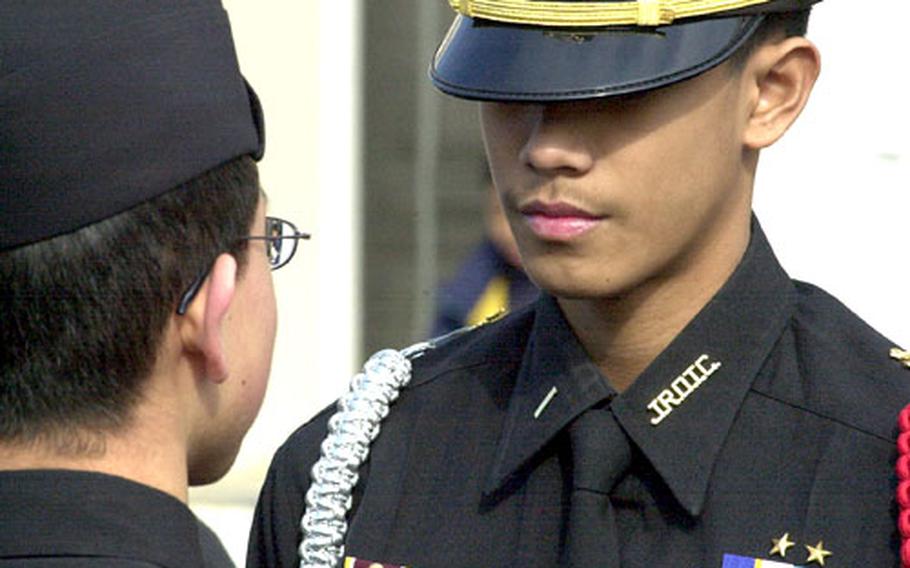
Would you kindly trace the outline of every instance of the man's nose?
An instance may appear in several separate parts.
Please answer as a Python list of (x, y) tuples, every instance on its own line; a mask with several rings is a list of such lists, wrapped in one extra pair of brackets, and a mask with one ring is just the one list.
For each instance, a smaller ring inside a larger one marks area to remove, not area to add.
[(524, 163), (542, 175), (551, 176), (561, 175), (570, 176), (581, 176), (593, 168), (594, 156), (590, 146), (585, 139), (583, 125), (585, 120), (591, 120), (590, 116), (583, 113), (581, 109), (569, 104), (552, 104), (550, 105), (532, 105), (528, 110), (531, 115), (529, 134), (521, 152), (521, 158)]

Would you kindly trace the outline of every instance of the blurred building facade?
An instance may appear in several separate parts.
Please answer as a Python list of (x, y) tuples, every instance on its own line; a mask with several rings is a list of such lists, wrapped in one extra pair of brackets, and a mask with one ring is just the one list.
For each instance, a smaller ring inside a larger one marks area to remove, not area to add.
[(363, 352), (365, 356), (381, 348), (409, 345), (430, 331), (437, 283), (452, 275), (459, 261), (482, 235), (485, 178), (482, 167), (483, 154), (476, 105), (437, 94), (426, 78), (432, 53), (452, 20), (452, 13), (445, 3), (422, 0), (392, 0), (364, 3), (364, 220), (364, 269)]

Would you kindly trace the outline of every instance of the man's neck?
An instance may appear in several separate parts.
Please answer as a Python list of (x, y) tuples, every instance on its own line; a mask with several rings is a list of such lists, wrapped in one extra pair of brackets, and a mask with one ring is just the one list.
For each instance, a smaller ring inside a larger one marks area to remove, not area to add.
[(68, 443), (63, 446), (56, 441), (45, 440), (30, 444), (0, 444), (0, 471), (10, 470), (59, 469), (95, 472), (122, 477), (151, 487), (171, 495), (183, 502), (187, 502), (187, 475), (186, 452), (176, 439), (160, 431), (145, 432), (133, 427), (114, 434), (85, 434), (79, 438), (79, 444)]
[(669, 276), (644, 283), (629, 293), (610, 298), (558, 299), (559, 304), (568, 322), (588, 354), (619, 393), (628, 389), (657, 356), (674, 340), (720, 289), (729, 278), (742, 258), (749, 241), (748, 226), (733, 237), (719, 241), (720, 245)]

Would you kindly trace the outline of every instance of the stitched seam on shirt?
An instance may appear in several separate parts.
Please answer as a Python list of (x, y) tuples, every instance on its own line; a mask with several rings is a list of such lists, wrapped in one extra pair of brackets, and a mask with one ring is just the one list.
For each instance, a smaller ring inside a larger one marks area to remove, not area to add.
[[(428, 384), (453, 373), (472, 370), (484, 367), (492, 367), (502, 369), (499, 365), (501, 361), (485, 361), (465, 366), (461, 366), (442, 370), (424, 379), (419, 380), (418, 382), (407, 385), (404, 389), (413, 390), (422, 386)], [(516, 359), (515, 363), (519, 363), (520, 361)]]
[(574, 486), (571, 491), (578, 492), (584, 492), (599, 495), (610, 497), (611, 493), (608, 491), (597, 490), (591, 488)]
[(875, 438), (888, 444), (892, 444), (896, 441), (892, 438), (884, 437), (842, 420), (792, 402), (782, 399), (770, 394), (750, 388), (750, 392), (768, 399), (826, 420), (845, 427), (849, 429)]

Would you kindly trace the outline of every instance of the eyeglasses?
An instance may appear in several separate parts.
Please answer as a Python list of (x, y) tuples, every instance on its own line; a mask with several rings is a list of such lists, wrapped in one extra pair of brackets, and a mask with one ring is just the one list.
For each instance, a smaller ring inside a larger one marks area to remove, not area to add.
[[(269, 260), (271, 271), (276, 270), (288, 264), (295, 254), (299, 240), (307, 240), (311, 238), (311, 234), (300, 232), (293, 223), (276, 217), (266, 217), (265, 234), (261, 235), (247, 236), (239, 238), (238, 242), (254, 240), (265, 241), (267, 255)], [(209, 267), (195, 279), (181, 297), (176, 311), (180, 315), (184, 315), (192, 301), (198, 293), (207, 277), (211, 267)]]
[(242, 237), (241, 240), (261, 240), (266, 241), (267, 253), (272, 271), (276, 270), (288, 264), (296, 252), (299, 239), (307, 240), (311, 238), (310, 234), (300, 232), (293, 223), (279, 218), (271, 217), (266, 217), (265, 235), (259, 236), (250, 236)]

